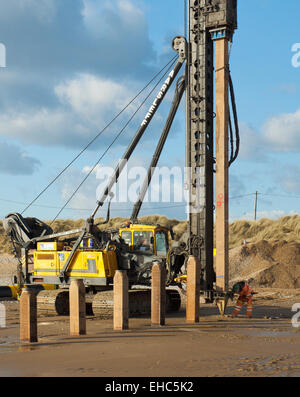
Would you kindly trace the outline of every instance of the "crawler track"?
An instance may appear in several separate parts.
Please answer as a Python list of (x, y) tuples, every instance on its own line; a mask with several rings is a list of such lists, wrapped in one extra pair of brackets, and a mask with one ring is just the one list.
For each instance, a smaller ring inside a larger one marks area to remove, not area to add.
[[(136, 317), (144, 315), (147, 315), (151, 313), (151, 290), (129, 290), (129, 317)], [(93, 300), (92, 306), (94, 315), (98, 317), (105, 318), (113, 318), (113, 291), (104, 291), (96, 294)], [(175, 290), (166, 290), (166, 312), (174, 312), (179, 310), (181, 303), (180, 294)]]
[[(69, 293), (68, 289), (59, 289), (61, 290), (47, 291), (40, 291), (37, 295), (37, 304), (39, 312), (48, 315), (58, 315), (65, 316), (69, 315)], [(108, 291), (102, 291), (94, 295), (86, 294), (86, 313), (89, 315), (93, 315), (105, 319), (113, 318), (113, 290)], [(151, 290), (129, 290), (129, 313), (130, 317), (136, 317), (151, 314)], [(166, 290), (166, 313), (179, 311), (181, 303), (180, 294), (175, 290)]]

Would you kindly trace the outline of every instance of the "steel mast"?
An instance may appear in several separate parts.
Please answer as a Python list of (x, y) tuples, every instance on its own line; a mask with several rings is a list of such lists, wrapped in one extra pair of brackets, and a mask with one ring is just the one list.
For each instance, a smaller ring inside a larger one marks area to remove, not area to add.
[[(201, 290), (212, 291), (214, 281), (213, 257), (214, 191), (214, 115), (214, 40), (226, 38), (225, 46), (232, 37), (234, 30), (237, 26), (237, 0), (189, 0), (188, 21), (189, 40), (187, 70), (186, 118), (186, 165), (189, 172), (187, 176), (187, 187), (189, 191), (189, 212), (188, 216), (189, 226), (189, 253), (199, 260), (201, 268), (201, 277), (200, 284)], [(219, 195), (224, 194), (225, 211), (221, 223), (228, 224), (228, 179)], [(219, 250), (219, 256), (222, 250), (223, 260), (228, 254), (228, 245), (223, 241)], [(220, 171), (225, 175), (228, 171), (227, 163), (224, 171), (219, 166), (217, 157), (217, 176)], [(224, 120), (222, 134), (228, 136), (228, 123)], [(224, 151), (229, 149), (223, 146), (219, 149)], [(224, 104), (225, 114), (228, 106)], [(217, 280), (220, 275), (217, 270)], [(224, 262), (224, 269), (228, 266)], [(223, 235), (224, 240), (227, 236)]]

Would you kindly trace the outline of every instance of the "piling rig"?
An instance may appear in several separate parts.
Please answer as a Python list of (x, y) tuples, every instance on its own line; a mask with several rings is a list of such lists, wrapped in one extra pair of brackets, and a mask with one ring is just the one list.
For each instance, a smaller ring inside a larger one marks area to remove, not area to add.
[[(229, 70), (228, 47), (237, 26), (237, 0), (190, 0), (188, 4), (189, 12), (189, 42), (182, 36), (175, 37), (172, 44), (178, 56), (175, 64), (110, 179), (93, 212), (82, 228), (55, 234), (49, 226), (34, 218), (24, 218), (18, 213), (9, 214), (2, 223), (12, 242), (15, 252), (21, 251), (17, 275), (17, 285), (9, 287), (12, 295), (18, 294), (24, 285), (36, 289), (40, 308), (60, 314), (68, 314), (68, 287), (73, 278), (83, 279), (87, 293), (87, 311), (104, 316), (112, 316), (112, 286), (115, 270), (126, 270), (129, 278), (129, 308), (131, 315), (150, 313), (150, 289), (133, 289), (136, 285), (151, 286), (151, 271), (153, 263), (160, 262), (166, 266), (168, 287), (182, 282), (186, 276), (186, 264), (189, 256), (196, 257), (201, 266), (200, 290), (207, 300), (217, 302), (222, 313), (226, 308), (228, 281), (228, 167), (237, 158), (239, 147), (238, 123), (233, 88)], [(188, 231), (186, 239), (169, 246), (169, 241), (174, 239), (172, 231), (159, 225), (139, 224), (138, 216), (146, 193), (163, 149), (184, 92), (186, 92), (186, 168), (190, 171), (186, 178), (186, 187), (189, 192)], [(151, 162), (142, 188), (128, 223), (118, 230), (102, 232), (95, 222), (95, 217), (99, 209), (109, 200), (106, 223), (109, 219), (112, 190), (126, 164), (129, 160), (184, 63), (186, 73), (177, 80), (173, 102), (164, 128)], [(167, 289), (167, 308), (170, 312), (180, 308), (180, 295), (175, 289)], [(213, 265), (214, 174), (216, 175), (216, 272)], [(231, 95), (236, 137), (236, 146), (234, 151), (234, 141), (228, 101), (229, 90)], [(214, 113), (214, 40), (216, 44), (216, 113)], [(135, 237), (148, 237), (149, 250), (140, 248)], [(228, 153), (229, 130), (230, 132), (230, 159)], [(216, 157), (214, 157), (214, 137), (216, 141)], [(6, 287), (0, 293), (3, 297), (7, 292)], [(214, 135), (214, 118), (216, 118), (216, 134)]]

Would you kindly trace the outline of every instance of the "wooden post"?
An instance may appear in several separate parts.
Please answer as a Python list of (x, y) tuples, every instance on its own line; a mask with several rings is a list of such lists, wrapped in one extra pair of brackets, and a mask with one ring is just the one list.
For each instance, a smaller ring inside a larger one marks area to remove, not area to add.
[(166, 300), (166, 270), (164, 265), (160, 263), (155, 262), (152, 268), (152, 277), (151, 300), (151, 324), (154, 326), (161, 326), (165, 325)]
[(36, 295), (34, 291), (27, 288), (23, 288), (20, 300), (20, 342), (27, 342), (31, 343), (38, 342), (37, 331), (37, 304)]
[(128, 285), (128, 281), (127, 272), (118, 270), (115, 274), (114, 279), (114, 311), (113, 316), (114, 326), (114, 330), (127, 330), (129, 326), (128, 324), (129, 310), (129, 302)]
[(186, 303), (186, 323), (199, 323), (200, 305), (200, 263), (199, 259), (193, 256), (190, 256), (187, 263), (187, 280)]
[(2, 303), (0, 303), (0, 328), (6, 328), (6, 308), (4, 304)]
[(71, 284), (69, 290), (70, 319), (70, 335), (73, 336), (86, 335), (86, 315), (85, 292), (85, 287), (83, 281), (75, 279), (71, 281)]
[(228, 100), (228, 65), (229, 61), (228, 54), (228, 38), (216, 39), (216, 205), (216, 287), (217, 291), (225, 291), (228, 287), (228, 266), (229, 258), (228, 243), (229, 239), (228, 235), (229, 231), (228, 224), (228, 128), (229, 124), (228, 113), (229, 109)]

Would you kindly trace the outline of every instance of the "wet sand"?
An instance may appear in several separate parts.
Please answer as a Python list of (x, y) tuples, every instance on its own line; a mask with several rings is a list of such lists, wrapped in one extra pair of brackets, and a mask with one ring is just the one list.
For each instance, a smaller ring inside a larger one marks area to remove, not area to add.
[[(157, 328), (151, 327), (149, 318), (130, 319), (128, 331), (118, 332), (112, 331), (112, 320), (102, 320), (92, 317), (87, 317), (87, 336), (69, 337), (69, 317), (51, 317), (39, 316), (38, 323), (39, 342), (29, 345), (19, 344), (19, 302), (2, 301), (7, 311), (7, 328), (0, 328), (0, 376), (37, 377), (41, 376), (52, 377), (70, 376), (75, 377), (95, 376), (100, 377), (197, 377), (240, 376), (245, 377), (300, 376), (300, 328), (294, 328), (291, 323), (292, 313), (291, 308), (294, 303), (300, 302), (299, 293), (292, 295), (290, 290), (279, 294), (266, 293), (265, 297), (257, 298), (254, 308), (254, 318), (248, 320), (242, 311), (241, 318), (220, 317), (215, 305), (201, 305), (201, 316), (199, 324), (194, 325), (186, 324), (184, 305), (178, 313), (167, 316), (166, 326)], [(233, 308), (232, 303), (227, 310), (228, 315), (232, 313)]]

